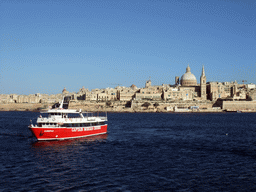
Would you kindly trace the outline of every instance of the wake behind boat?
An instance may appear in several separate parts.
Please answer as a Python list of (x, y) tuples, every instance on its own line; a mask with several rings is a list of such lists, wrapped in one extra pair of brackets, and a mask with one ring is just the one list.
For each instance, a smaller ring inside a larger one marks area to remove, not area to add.
[(63, 100), (58, 108), (50, 109), (46, 111), (41, 111), (42, 114), (48, 114), (47, 116), (41, 115), (37, 118), (37, 125), (30, 124), (29, 128), (35, 137), (39, 140), (59, 140), (77, 138), (103, 134), (107, 133), (107, 115), (103, 116), (97, 116), (90, 112), (83, 113), (81, 110), (63, 109)]

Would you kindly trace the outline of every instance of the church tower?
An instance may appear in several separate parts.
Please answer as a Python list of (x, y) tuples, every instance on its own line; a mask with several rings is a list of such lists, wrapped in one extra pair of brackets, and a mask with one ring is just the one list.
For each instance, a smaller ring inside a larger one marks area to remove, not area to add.
[(145, 88), (147, 88), (151, 87), (151, 80), (147, 80), (149, 81), (146, 81)]
[(203, 65), (202, 72), (200, 79), (200, 83), (201, 95), (202, 100), (206, 100), (207, 99), (206, 94), (206, 78), (204, 68), (204, 67)]

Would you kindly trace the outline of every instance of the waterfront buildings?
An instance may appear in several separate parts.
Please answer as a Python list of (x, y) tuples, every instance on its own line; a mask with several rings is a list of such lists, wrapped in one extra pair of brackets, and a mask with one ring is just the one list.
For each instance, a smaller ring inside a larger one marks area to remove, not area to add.
[[(9, 95), (0, 95), (0, 103), (34, 103), (51, 104), (60, 102), (63, 97), (66, 97), (66, 101), (75, 103), (78, 102), (96, 102), (119, 101), (124, 104), (130, 102), (132, 106), (138, 106), (138, 103), (142, 104), (147, 101), (153, 103), (155, 102), (164, 103), (167, 107), (166, 103), (174, 103), (183, 107), (187, 107), (193, 105), (198, 105), (198, 103), (204, 104), (204, 108), (225, 105), (219, 105), (217, 101), (252, 101), (256, 101), (256, 88), (255, 84), (238, 84), (236, 81), (232, 82), (207, 82), (207, 80), (204, 65), (202, 68), (200, 79), (200, 83), (198, 83), (196, 77), (191, 71), (190, 66), (187, 66), (186, 71), (181, 77), (177, 76), (175, 78), (175, 84), (152, 85), (151, 79), (145, 82), (145, 87), (141, 88), (136, 87), (133, 83), (130, 87), (118, 86), (114, 88), (96, 89), (89, 90), (83, 87), (76, 93), (69, 93), (65, 87), (61, 94), (51, 95), (44, 94), (22, 95), (13, 94)], [(256, 104), (252, 107), (256, 109)], [(185, 103), (182, 106), (181, 103)], [(233, 102), (232, 105), (236, 105)]]

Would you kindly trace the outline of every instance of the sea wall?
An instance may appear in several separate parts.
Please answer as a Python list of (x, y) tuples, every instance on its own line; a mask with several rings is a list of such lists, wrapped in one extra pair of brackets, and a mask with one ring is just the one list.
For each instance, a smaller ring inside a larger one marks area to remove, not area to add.
[(222, 108), (223, 110), (230, 111), (256, 111), (256, 101), (223, 101)]
[[(133, 102), (129, 105), (125, 102), (118, 101), (109, 103), (105, 102), (98, 102), (85, 101), (81, 102), (70, 102), (68, 109), (81, 109), (84, 111), (92, 111), (92, 112), (96, 111), (119, 112), (173, 112), (175, 107), (182, 109), (186, 108), (190, 110), (190, 106), (198, 106), (200, 109), (192, 109), (187, 112), (212, 112), (233, 111), (256, 112), (256, 101), (223, 101), (221, 106), (214, 106), (214, 103), (210, 102), (169, 102), (157, 101), (159, 102), (154, 101), (148, 102), (150, 104), (147, 106), (143, 105), (146, 101)], [(54, 105), (54, 103), (49, 104), (33, 103), (35, 104), (27, 103), (13, 103), (11, 104), (0, 104), (0, 111), (38, 111), (43, 108), (45, 109), (50, 107)]]
[(45, 104), (37, 103), (31, 104), (33, 103), (14, 103), (10, 104), (0, 104), (0, 111), (32, 111), (39, 110), (41, 108), (45, 108), (46, 106)]

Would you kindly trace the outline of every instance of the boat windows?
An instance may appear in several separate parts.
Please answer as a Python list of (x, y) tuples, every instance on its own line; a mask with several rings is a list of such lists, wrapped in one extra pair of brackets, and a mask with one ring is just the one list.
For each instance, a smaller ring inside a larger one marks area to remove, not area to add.
[(73, 126), (71, 127), (80, 127), (80, 123), (75, 123), (71, 125)]
[(57, 124), (58, 123), (39, 123), (38, 125), (39, 127), (50, 126), (55, 126), (56, 128)]
[(66, 123), (61, 126), (63, 127), (73, 127), (72, 124), (66, 124)]
[(103, 125), (107, 123), (105, 122), (96, 122), (92, 123), (76, 123), (70, 124), (64, 123), (66, 124), (49, 123), (38, 123), (38, 127), (42, 127), (47, 126), (45, 127), (50, 126), (48, 127), (52, 126), (67, 127), (88, 127), (92, 126)]
[(81, 127), (86, 127), (90, 126), (90, 123), (83, 123), (82, 122)]
[(61, 116), (61, 113), (49, 113), (49, 116)]

